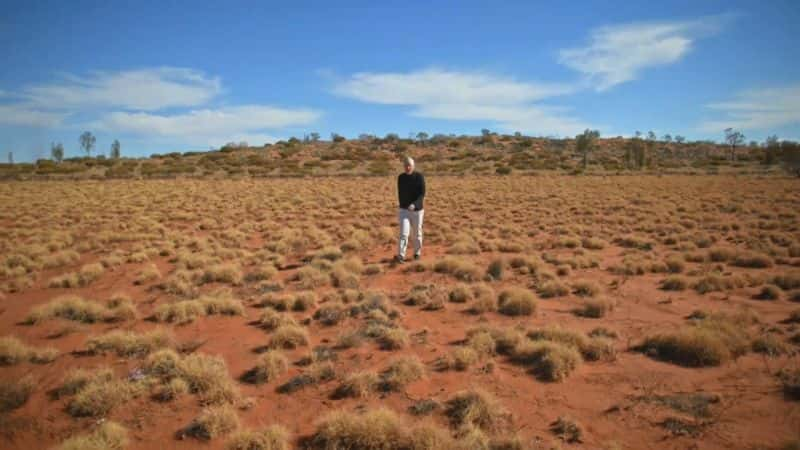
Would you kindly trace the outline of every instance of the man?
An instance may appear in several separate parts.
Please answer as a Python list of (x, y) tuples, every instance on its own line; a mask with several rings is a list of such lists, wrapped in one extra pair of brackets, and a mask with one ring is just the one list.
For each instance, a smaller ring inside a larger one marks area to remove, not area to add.
[(399, 174), (397, 183), (399, 206), (399, 213), (400, 231), (398, 255), (394, 256), (397, 263), (404, 263), (410, 229), (414, 231), (414, 259), (420, 259), (422, 245), (423, 203), (425, 192), (425, 183), (424, 176), (415, 170), (414, 160), (407, 156), (404, 161), (404, 173)]

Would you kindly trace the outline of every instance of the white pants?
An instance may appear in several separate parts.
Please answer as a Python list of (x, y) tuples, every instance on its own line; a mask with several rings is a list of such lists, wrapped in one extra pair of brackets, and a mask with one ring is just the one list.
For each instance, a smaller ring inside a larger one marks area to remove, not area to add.
[(400, 208), (399, 211), (400, 233), (399, 242), (399, 256), (405, 257), (410, 230), (414, 230), (414, 250), (415, 254), (420, 254), (422, 245), (423, 235), (422, 231), (424, 210), (418, 211), (411, 211)]

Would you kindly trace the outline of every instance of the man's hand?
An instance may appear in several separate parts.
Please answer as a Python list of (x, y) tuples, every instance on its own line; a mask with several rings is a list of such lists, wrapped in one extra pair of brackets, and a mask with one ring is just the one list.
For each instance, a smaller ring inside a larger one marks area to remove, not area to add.
[(413, 203), (409, 205), (408, 209), (409, 211), (413, 211), (415, 210), (415, 206)]

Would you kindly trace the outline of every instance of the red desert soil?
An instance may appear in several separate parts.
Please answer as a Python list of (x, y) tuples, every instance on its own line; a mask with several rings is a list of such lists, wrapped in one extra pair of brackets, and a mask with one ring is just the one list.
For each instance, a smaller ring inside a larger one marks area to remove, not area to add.
[[(367, 398), (331, 399), (337, 380), (323, 382), (286, 395), (275, 389), (305, 369), (293, 364), (319, 345), (332, 346), (341, 331), (358, 327), (363, 319), (351, 317), (333, 327), (311, 320), (305, 327), (310, 335), (310, 345), (287, 351), (290, 369), (276, 380), (258, 386), (238, 381), (238, 377), (254, 365), (256, 349), (268, 343), (269, 334), (251, 324), (264, 309), (253, 304), (261, 294), (245, 283), (232, 290), (246, 305), (246, 316), (204, 316), (186, 325), (160, 324), (148, 319), (156, 307), (174, 299), (156, 286), (158, 282), (137, 285), (133, 282), (141, 269), (154, 262), (165, 279), (177, 267), (170, 256), (154, 256), (146, 263), (127, 263), (109, 268), (89, 286), (66, 289), (48, 287), (48, 279), (100, 260), (108, 251), (101, 246), (82, 253), (80, 260), (62, 267), (37, 271), (33, 285), (0, 299), (0, 336), (15, 336), (32, 347), (56, 347), (61, 355), (50, 364), (21, 363), (0, 368), (0, 381), (9, 382), (30, 374), (37, 380), (33, 392), (25, 405), (0, 417), (0, 447), (6, 449), (52, 448), (68, 437), (87, 432), (100, 420), (115, 420), (130, 430), (130, 449), (223, 449), (227, 440), (223, 437), (204, 442), (175, 436), (203, 409), (194, 395), (185, 395), (172, 402), (158, 402), (144, 395), (116, 408), (104, 418), (72, 418), (65, 410), (67, 399), (53, 400), (46, 393), (59, 386), (68, 370), (109, 365), (122, 377), (142, 365), (142, 358), (84, 354), (86, 339), (119, 328), (140, 331), (160, 327), (170, 328), (179, 342), (202, 342), (197, 352), (222, 356), (243, 397), (255, 400), (250, 408), (237, 410), (243, 428), (256, 429), (279, 423), (289, 429), (294, 443), (314, 432), (317, 421), (331, 410), (359, 411), (383, 405), (416, 422), (406, 410), (418, 400), (431, 399), (443, 402), (462, 389), (479, 388), (493, 394), (512, 415), (512, 432), (544, 449), (558, 442), (549, 424), (566, 415), (584, 427), (581, 443), (562, 443), (562, 448), (688, 449), (777, 448), (800, 434), (800, 403), (786, 399), (776, 374), (782, 368), (797, 368), (796, 345), (790, 354), (772, 357), (752, 352), (716, 367), (690, 368), (654, 359), (632, 349), (650, 334), (686, 327), (687, 317), (695, 310), (733, 313), (747, 309), (763, 324), (792, 333), (782, 321), (800, 305), (787, 300), (759, 301), (751, 299), (761, 288), (748, 286), (701, 294), (692, 289), (669, 291), (658, 289), (664, 273), (622, 276), (607, 270), (631, 251), (611, 243), (617, 235), (617, 229), (601, 236), (610, 244), (590, 254), (600, 261), (597, 267), (573, 269), (563, 281), (593, 281), (617, 306), (601, 319), (581, 318), (572, 312), (583, 300), (574, 294), (552, 298), (538, 298), (536, 315), (510, 317), (496, 312), (470, 314), (468, 304), (445, 302), (443, 309), (431, 311), (402, 303), (411, 287), (424, 282), (449, 288), (458, 282), (452, 276), (429, 269), (410, 273), (407, 265), (390, 264), (395, 247), (391, 239), (345, 253), (360, 256), (364, 265), (379, 264), (382, 273), (361, 276), (359, 291), (382, 290), (401, 313), (397, 321), (412, 337), (408, 348), (389, 352), (368, 339), (359, 347), (337, 351), (335, 363), (337, 377), (361, 370), (383, 371), (389, 360), (401, 355), (416, 355), (426, 366), (426, 378), (410, 383), (403, 392), (375, 392)], [(481, 361), (464, 371), (436, 370), (437, 359), (451, 353), (465, 337), (467, 330), (485, 324), (531, 329), (549, 325), (584, 333), (601, 326), (617, 332), (615, 360), (583, 363), (562, 382), (540, 381), (525, 368), (498, 354), (489, 369)], [(68, 322), (56, 319), (33, 325), (21, 324), (31, 309), (65, 293), (103, 301), (119, 291), (128, 295), (138, 307), (138, 320), (118, 323), (75, 324), (73, 332), (53, 338)], [(446, 256), (454, 240), (433, 231), (449, 220), (445, 213), (450, 206), (445, 192), (455, 192), (457, 180), (447, 180), (438, 191), (434, 180), (426, 207), (426, 228), (433, 236), (425, 246), (423, 263), (432, 265)], [(573, 255), (573, 249), (549, 247), (559, 236), (545, 226), (531, 237), (513, 233), (515, 241), (525, 241), (524, 251), (508, 254), (494, 249), (464, 256), (484, 272), (493, 259), (521, 254)], [(656, 400), (665, 395), (709, 393), (719, 398), (705, 418), (672, 409)], [(374, 195), (385, 195), (388, 207), (375, 209), (361, 219), (377, 226), (395, 227), (390, 182), (381, 181)], [(290, 277), (307, 262), (298, 254), (289, 254), (274, 279), (284, 282), (286, 292), (298, 291)], [(537, 289), (528, 276), (507, 270), (502, 280), (488, 282), (497, 294), (510, 285)], [(766, 269), (725, 267), (738, 273), (769, 274), (797, 271), (797, 258), (787, 260), (793, 267), (777, 265)], [(251, 229), (241, 247), (252, 252), (264, 248), (267, 237)], [(520, 218), (488, 226), (525, 228), (525, 210), (502, 206)], [(161, 223), (193, 237), (210, 236), (189, 223)], [(300, 218), (297, 207), (269, 220), (274, 227), (293, 226), (290, 217)], [(191, 201), (197, 218), (207, 218), (202, 198), (217, 198), (207, 192)], [(547, 181), (565, 185), (568, 192), (580, 192), (591, 181)], [(790, 219), (774, 219), (794, 224), (783, 232), (796, 241), (799, 237), (797, 215)], [(564, 215), (564, 227), (581, 214), (565, 207), (553, 213)], [(80, 230), (80, 208), (70, 212), (75, 221), (58, 228)], [(472, 214), (467, 207), (457, 209), (482, 229), (481, 213)], [(688, 430), (671, 431), (665, 424), (678, 417)], [(748, 180), (750, 193), (761, 195), (762, 180)], [(312, 181), (291, 181), (299, 184), (305, 194), (317, 191)], [(721, 203), (734, 194), (715, 188), (713, 196)], [(313, 315), (312, 310), (288, 313), (300, 322)], [(690, 237), (704, 227), (699, 216), (695, 227), (680, 231)], [(676, 182), (692, 184), (694, 192), (704, 192), (701, 182), (690, 179)], [(337, 289), (327, 285), (315, 289), (318, 298)], [(212, 187), (209, 181), (181, 187), (200, 190)], [(431, 419), (446, 429), (447, 420), (440, 412)], [(223, 185), (227, 193), (252, 185)], [(642, 176), (637, 186), (662, 181)], [(224, 284), (210, 283), (201, 286), (203, 293)], [(270, 186), (291, 198), (277, 180)], [(703, 209), (698, 199), (690, 199), (691, 208)], [(102, 214), (98, 204), (91, 204), (92, 214)], [(3, 191), (27, 188), (4, 184)], [(28, 218), (36, 218), (40, 210), (28, 210)], [(515, 180), (522, 187), (536, 180)], [(540, 195), (548, 187), (531, 187)], [(130, 249), (136, 244), (123, 244), (115, 248)], [(348, 196), (359, 190), (348, 184)], [(798, 182), (784, 181), (797, 191)], [(591, 208), (590, 199), (577, 206)], [(492, 193), (495, 202), (504, 194)], [(220, 213), (219, 203), (210, 214)]]

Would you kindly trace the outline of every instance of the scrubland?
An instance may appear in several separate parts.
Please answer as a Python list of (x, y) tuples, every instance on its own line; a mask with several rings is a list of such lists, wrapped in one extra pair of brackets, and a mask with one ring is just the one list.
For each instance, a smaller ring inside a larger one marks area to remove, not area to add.
[(397, 240), (395, 178), (382, 176), (301, 179), (54, 181), (12, 182), (0, 187), (0, 447), (82, 449), (558, 449), (797, 448), (800, 423), (800, 181), (789, 177), (740, 175), (522, 176), (428, 176), (423, 259), (398, 265), (391, 262)]

